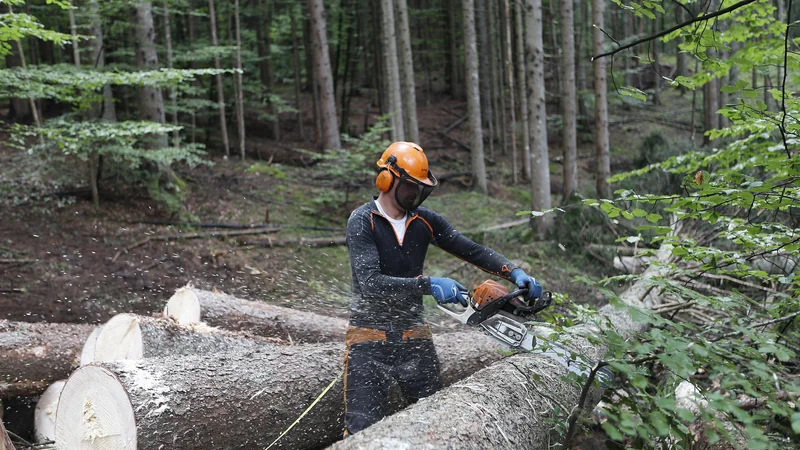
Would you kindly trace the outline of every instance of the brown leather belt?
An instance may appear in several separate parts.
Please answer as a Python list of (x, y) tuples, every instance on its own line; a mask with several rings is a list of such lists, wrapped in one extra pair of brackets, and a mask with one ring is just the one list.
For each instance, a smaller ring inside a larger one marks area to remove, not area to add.
[[(387, 332), (383, 330), (368, 328), (349, 326), (346, 332), (345, 342), (348, 346), (364, 342), (379, 341), (396, 340), (387, 338)], [(432, 333), (430, 325), (426, 324), (421, 326), (402, 331), (402, 334), (393, 332), (388, 333), (388, 337), (397, 336), (402, 340), (419, 339), (432, 339)]]

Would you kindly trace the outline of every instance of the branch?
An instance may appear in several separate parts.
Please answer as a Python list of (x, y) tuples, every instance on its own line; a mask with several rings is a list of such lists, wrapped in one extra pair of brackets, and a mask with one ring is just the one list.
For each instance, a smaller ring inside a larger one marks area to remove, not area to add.
[(605, 53), (592, 57), (592, 62), (593, 60), (607, 56), (612, 56), (621, 51), (654, 39), (660, 38), (677, 30), (701, 21), (707, 21), (713, 18), (730, 12), (755, 2), (757, 0), (744, 0), (729, 7), (710, 14), (697, 17), (676, 25), (668, 29), (647, 37), (639, 39), (635, 41)]
[[(750, 325), (746, 328), (751, 329), (756, 328), (790, 320), (800, 315), (800, 311), (795, 312), (786, 316), (771, 320)], [(735, 331), (733, 332), (722, 335), (712, 341), (715, 342), (744, 333), (741, 331)]]
[(603, 361), (598, 361), (590, 372), (581, 392), (578, 403), (571, 411), (568, 421), (569, 425), (565, 440), (566, 443), (565, 448), (569, 448), (569, 445), (575, 432), (575, 426), (580, 413), (584, 408), (584, 406), (588, 392), (594, 381), (596, 374), (601, 368), (609, 364)]

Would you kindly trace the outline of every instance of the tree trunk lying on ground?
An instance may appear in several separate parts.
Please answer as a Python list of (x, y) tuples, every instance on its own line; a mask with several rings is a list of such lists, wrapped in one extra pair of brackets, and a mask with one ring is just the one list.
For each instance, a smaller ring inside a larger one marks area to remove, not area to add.
[(66, 380), (60, 380), (50, 385), (40, 397), (36, 405), (34, 415), (34, 438), (36, 442), (41, 443), (55, 440), (55, 418), (59, 397), (65, 384)]
[(51, 323), (31, 323), (0, 320), (0, 398), (36, 395), (42, 392), (54, 381), (66, 378), (78, 364), (81, 348), (94, 327), (90, 325)]
[(11, 441), (1, 420), (0, 422), (0, 450), (15, 450), (15, 447)]
[(347, 325), (347, 320), (273, 305), (265, 303), (244, 300), (226, 294), (200, 290), (188, 286), (178, 290), (170, 299), (164, 309), (164, 315), (174, 317), (179, 323), (184, 324), (202, 321), (212, 326), (237, 331), (247, 331), (260, 336), (276, 337), (290, 341), (306, 343), (320, 342), (343, 341)]
[[(553, 422), (564, 423), (573, 407), (577, 405), (582, 386), (572, 381), (565, 381), (566, 367), (540, 350), (519, 354), (495, 363), (464, 380), (412, 406), (333, 446), (335, 450), (354, 449), (410, 448), (417, 449), (444, 449), (521, 448), (544, 449), (564, 440), (564, 436), (553, 433)], [(597, 333), (597, 327), (591, 324), (581, 324), (565, 330), (571, 341), (561, 344), (595, 362), (606, 354), (606, 347), (593, 345), (586, 337)], [(667, 269), (653, 265), (640, 280), (619, 296), (624, 304), (645, 307), (659, 301), (656, 289), (650, 289), (646, 278), (666, 275)], [(624, 337), (643, 329), (643, 325), (633, 321), (627, 312), (607, 304), (598, 311)], [(591, 410), (599, 399), (599, 390), (592, 389), (584, 405), (585, 410)], [(658, 251), (658, 259), (665, 262), (671, 254), (671, 248), (665, 245)], [(548, 336), (549, 332), (541, 326), (533, 330), (539, 336)]]
[(244, 334), (216, 328), (200, 323), (181, 325), (171, 318), (156, 318), (124, 313), (115, 316), (103, 325), (94, 342), (87, 340), (87, 344), (95, 347), (92, 362), (190, 355), (237, 350), (251, 350), (287, 343), (278, 339)]
[[(59, 449), (126, 449), (265, 448), (285, 430), (343, 370), (344, 345), (339, 343), (278, 347), (251, 352), (237, 352), (135, 361), (118, 361), (88, 365), (78, 369), (68, 381), (62, 393), (57, 413), (56, 440)], [(444, 382), (452, 383), (503, 357), (499, 344), (487, 336), (473, 331), (433, 337), (441, 359)], [(338, 381), (300, 423), (280, 440), (276, 448), (291, 449), (319, 448), (342, 437), (344, 407), (342, 382)]]

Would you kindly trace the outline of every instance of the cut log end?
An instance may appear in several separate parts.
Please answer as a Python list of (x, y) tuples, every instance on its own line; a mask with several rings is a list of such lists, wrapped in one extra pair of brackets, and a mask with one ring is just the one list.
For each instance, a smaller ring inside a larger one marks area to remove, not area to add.
[(63, 388), (57, 410), (55, 429), (56, 449), (61, 450), (136, 450), (137, 446), (136, 426), (133, 407), (124, 387), (114, 373), (103, 367), (89, 364), (75, 371)]
[(65, 380), (60, 380), (50, 385), (40, 397), (36, 405), (34, 416), (34, 424), (35, 438), (37, 442), (42, 443), (55, 440), (55, 419), (59, 398), (65, 384)]
[(164, 315), (167, 317), (173, 317), (178, 323), (183, 325), (187, 324), (200, 322), (201, 318), (201, 311), (200, 302), (197, 295), (189, 286), (178, 289), (176, 292), (169, 300), (164, 309)]
[(119, 314), (111, 319), (103, 326), (96, 339), (94, 355), (94, 361), (100, 362), (127, 359), (142, 359), (144, 352), (142, 338), (142, 333), (137, 316), (127, 314)]
[(80, 357), (80, 367), (94, 362), (96, 345), (98, 337), (102, 329), (102, 325), (94, 329), (89, 336), (83, 346)]

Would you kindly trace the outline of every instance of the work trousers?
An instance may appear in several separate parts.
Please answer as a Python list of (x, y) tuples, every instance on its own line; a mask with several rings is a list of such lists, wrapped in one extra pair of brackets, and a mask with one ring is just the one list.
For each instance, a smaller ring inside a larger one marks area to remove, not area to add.
[(442, 387), (440, 364), (431, 337), (430, 327), (426, 325), (421, 327), (398, 331), (387, 331), (368, 328), (348, 327), (346, 342), (344, 392), (346, 412), (345, 417), (345, 436), (358, 432), (379, 421), (385, 416), (391, 382), (396, 381), (404, 398), (410, 403), (431, 395)]

